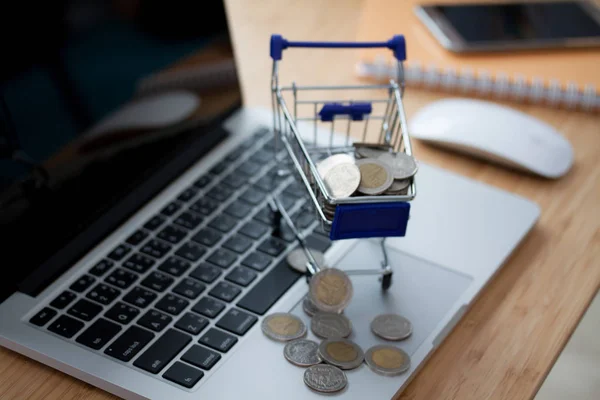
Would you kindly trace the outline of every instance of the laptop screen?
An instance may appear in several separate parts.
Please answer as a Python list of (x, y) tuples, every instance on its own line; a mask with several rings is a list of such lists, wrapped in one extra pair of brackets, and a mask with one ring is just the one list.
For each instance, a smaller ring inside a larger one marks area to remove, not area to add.
[[(33, 13), (28, 3), (15, 4), (2, 13), (10, 19), (21, 22), (13, 33), (18, 40), (4, 51), (0, 97), (0, 218), (3, 258), (0, 300), (18, 288), (35, 295), (51, 278), (47, 270), (57, 273), (74, 262), (173, 178), (175, 163), (179, 173), (225, 134), (214, 127), (242, 103), (224, 5), (214, 1), (208, 8), (202, 2), (172, 1), (92, 1), (40, 2)], [(23, 280), (47, 274), (33, 285), (23, 284)], [(171, 176), (163, 171), (170, 165)]]

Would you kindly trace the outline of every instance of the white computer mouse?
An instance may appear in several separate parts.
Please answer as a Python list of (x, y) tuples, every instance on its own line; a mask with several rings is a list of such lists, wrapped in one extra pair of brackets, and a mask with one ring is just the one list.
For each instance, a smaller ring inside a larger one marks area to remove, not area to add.
[(559, 132), (550, 125), (518, 110), (485, 100), (460, 98), (451, 98), (432, 102), (419, 110), (409, 119), (409, 133), (411, 137), (439, 146), (520, 170), (525, 171), (549, 178), (557, 178), (562, 176), (571, 168), (574, 158), (572, 146)]

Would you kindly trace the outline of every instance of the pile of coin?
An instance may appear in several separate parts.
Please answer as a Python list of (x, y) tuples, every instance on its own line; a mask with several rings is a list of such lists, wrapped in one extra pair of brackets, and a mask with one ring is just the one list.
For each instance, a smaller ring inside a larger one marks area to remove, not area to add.
[[(343, 153), (332, 155), (320, 161), (316, 165), (319, 174), (331, 196), (337, 199), (355, 196), (402, 195), (407, 194), (413, 178), (418, 170), (417, 162), (413, 157), (403, 152), (392, 152), (389, 146), (367, 143), (353, 143), (354, 155)], [(320, 198), (323, 212), (327, 217), (332, 218), (335, 214), (335, 206)]]

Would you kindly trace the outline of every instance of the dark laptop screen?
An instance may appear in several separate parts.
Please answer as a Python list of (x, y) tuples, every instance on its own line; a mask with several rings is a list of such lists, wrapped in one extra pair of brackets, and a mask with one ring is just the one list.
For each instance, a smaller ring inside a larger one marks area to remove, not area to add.
[[(99, 1), (55, 1), (32, 4), (20, 2), (2, 11), (7, 20), (19, 21), (12, 32), (15, 40), (3, 54), (0, 120), (0, 215), (2, 250), (0, 300), (15, 289), (26, 277), (45, 275), (40, 266), (56, 272), (82, 255), (84, 251), (144, 203), (178, 173), (225, 135), (214, 127), (242, 103), (224, 7), (220, 2), (157, 1)], [(170, 126), (107, 127), (98, 132), (98, 128), (125, 106), (180, 89), (200, 104), (181, 114)], [(51, 277), (47, 276), (33, 285), (25, 285), (23, 291), (34, 292)], [(170, 175), (162, 170), (170, 164)], [(120, 204), (129, 195), (127, 206)], [(79, 246), (73, 247), (72, 241), (80, 241)], [(135, 191), (145, 184), (143, 192)]]

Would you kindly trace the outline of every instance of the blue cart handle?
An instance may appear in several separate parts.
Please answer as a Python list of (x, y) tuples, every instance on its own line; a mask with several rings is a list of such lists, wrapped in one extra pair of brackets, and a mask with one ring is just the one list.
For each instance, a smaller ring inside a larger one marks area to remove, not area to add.
[(394, 56), (398, 61), (402, 61), (406, 60), (406, 47), (404, 35), (394, 35), (390, 40), (383, 42), (314, 42), (290, 41), (277, 34), (272, 34), (270, 42), (270, 55), (273, 60), (281, 60), (284, 49), (292, 47), (307, 48), (388, 48), (393, 51)]

